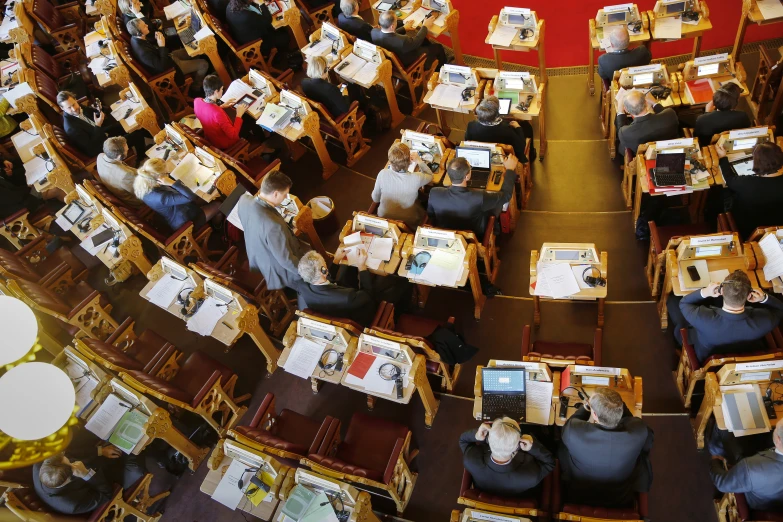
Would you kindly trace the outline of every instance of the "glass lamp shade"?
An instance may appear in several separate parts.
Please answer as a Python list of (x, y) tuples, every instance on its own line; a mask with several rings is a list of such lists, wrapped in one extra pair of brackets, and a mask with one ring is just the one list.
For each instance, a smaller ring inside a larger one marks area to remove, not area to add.
[(22, 301), (13, 297), (0, 295), (0, 331), (2, 335), (0, 342), (0, 366), (4, 366), (17, 361), (27, 354), (36, 342), (38, 331), (38, 323), (32, 310)]
[(75, 392), (73, 384), (67, 374), (59, 368), (48, 363), (30, 362), (13, 367), (0, 377), (0, 397), (4, 397), (0, 404), (0, 431), (11, 437), (21, 440), (37, 440), (53, 434), (65, 424), (74, 412), (75, 402)]

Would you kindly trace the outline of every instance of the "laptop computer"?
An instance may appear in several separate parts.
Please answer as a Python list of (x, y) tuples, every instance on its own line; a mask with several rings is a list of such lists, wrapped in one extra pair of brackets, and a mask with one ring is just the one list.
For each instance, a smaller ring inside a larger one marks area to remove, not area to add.
[(456, 149), (456, 156), (466, 159), (471, 166), (471, 178), (466, 185), (470, 188), (478, 188), (483, 189), (487, 186), (491, 170), (491, 149), (479, 147), (458, 147)]
[(482, 420), (491, 421), (500, 417), (506, 416), (523, 423), (526, 418), (526, 368), (504, 368), (482, 368)]
[(685, 176), (685, 165), (686, 157), (684, 152), (678, 153), (659, 153), (656, 157), (653, 175), (653, 180), (656, 186), (660, 187), (665, 186), (678, 186), (687, 184), (687, 180)]
[(755, 172), (753, 171), (754, 161), (752, 156), (747, 156), (742, 158), (731, 161), (730, 160), (730, 164), (736, 174), (740, 176), (755, 175)]

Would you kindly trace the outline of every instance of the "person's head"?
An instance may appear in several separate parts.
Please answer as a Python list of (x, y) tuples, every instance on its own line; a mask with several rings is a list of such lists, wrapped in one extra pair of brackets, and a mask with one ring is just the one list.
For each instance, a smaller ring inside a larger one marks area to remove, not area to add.
[(609, 38), (610, 44), (613, 50), (623, 50), (627, 48), (630, 42), (630, 36), (628, 31), (626, 27), (621, 25), (622, 26), (615, 26), (610, 33)]
[(753, 151), (753, 170), (756, 175), (764, 175), (776, 173), (783, 167), (783, 152), (777, 144), (770, 142), (766, 142), (756, 146)]
[(347, 17), (353, 16), (354, 14), (358, 13), (358, 4), (356, 0), (340, 0), (340, 8), (343, 15)]
[(727, 83), (716, 90), (713, 95), (713, 104), (718, 111), (733, 110), (737, 106), (741, 92), (740, 87), (734, 83)]
[(641, 116), (647, 112), (647, 103), (643, 92), (636, 90), (632, 90), (625, 96), (623, 105), (627, 113), (633, 116)]
[(133, 15), (133, 12), (131, 0), (118, 0), (117, 4), (120, 11), (125, 15)]
[(493, 458), (498, 461), (504, 462), (512, 459), (519, 449), (520, 437), (520, 431), (519, 424), (509, 417), (497, 418), (493, 423), (486, 438)]
[(260, 194), (262, 198), (274, 206), (278, 206), (289, 196), (289, 192), (292, 185), (292, 180), (285, 174), (277, 170), (264, 176), (260, 188)]
[(126, 27), (129, 34), (134, 37), (145, 38), (149, 33), (149, 28), (146, 22), (142, 19), (138, 18), (134, 18), (127, 23)]
[(448, 163), (447, 168), (447, 173), (453, 185), (462, 185), (470, 179), (471, 167), (467, 160), (464, 158), (455, 158)]
[(491, 124), (497, 121), (499, 117), (499, 111), (500, 107), (498, 98), (494, 96), (488, 96), (482, 100), (476, 108), (476, 113), (478, 121), (483, 124)]
[(778, 451), (783, 452), (783, 419), (779, 419), (773, 433), (773, 442), (775, 447)]
[(324, 258), (317, 252), (313, 250), (306, 253), (300, 260), (298, 266), (298, 273), (306, 283), (313, 284), (318, 284), (327, 280), (328, 270)]
[(396, 26), (397, 18), (394, 12), (389, 10), (380, 15), (379, 20), (379, 24), (381, 28), (386, 31), (395, 30)]
[(158, 180), (166, 174), (166, 162), (159, 158), (150, 158), (141, 167), (137, 169), (137, 175), (133, 183), (134, 193), (139, 200), (143, 200), (144, 197), (159, 186)]
[(746, 273), (740, 270), (736, 270), (727, 276), (721, 285), (721, 294), (723, 297), (724, 306), (734, 309), (740, 309), (744, 308), (746, 301), (752, 291), (752, 286), (749, 278)]
[(624, 406), (622, 398), (618, 392), (608, 387), (598, 387), (592, 394), (589, 399), (589, 403), (592, 413), (593, 418), (602, 426), (612, 429), (618, 426), (623, 414)]
[(39, 472), (39, 479), (42, 485), (48, 488), (59, 488), (66, 484), (73, 476), (73, 472), (70, 461), (62, 454), (45, 459), (42, 463)]
[(69, 91), (60, 91), (57, 95), (56, 100), (59, 107), (66, 113), (75, 116), (80, 115), (82, 110), (78, 102), (75, 94)]
[(128, 154), (128, 148), (126, 139), (123, 137), (110, 137), (103, 143), (103, 152), (109, 159), (117, 161), (125, 159)]
[(224, 86), (222, 80), (216, 75), (212, 74), (205, 77), (203, 81), (203, 88), (205, 97), (210, 98), (218, 99), (222, 97), (223, 93)]
[(319, 79), (324, 78), (327, 72), (327, 63), (325, 59), (321, 56), (311, 56), (309, 60), (306, 73), (309, 78), (315, 79)]
[(388, 152), (388, 160), (392, 169), (397, 172), (407, 172), (411, 160), (410, 158), (411, 152), (409, 147), (401, 142), (392, 145)]

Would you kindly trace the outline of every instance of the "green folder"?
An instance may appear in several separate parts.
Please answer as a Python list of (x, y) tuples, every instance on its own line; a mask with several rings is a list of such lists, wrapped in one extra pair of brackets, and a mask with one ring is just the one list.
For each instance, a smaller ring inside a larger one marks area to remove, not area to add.
[(497, 95), (498, 98), (510, 98), (512, 101), (512, 105), (515, 105), (519, 103), (519, 91), (499, 91)]
[(313, 501), (305, 515), (299, 522), (335, 522), (338, 520), (335, 513), (334, 509), (325, 493), (321, 492), (320, 491), (314, 502)]
[(291, 493), (282, 509), (284, 514), (295, 522), (300, 522), (304, 517), (313, 501), (316, 497), (316, 493), (313, 492), (301, 485), (296, 485)]
[(109, 439), (109, 442), (129, 455), (137, 443), (141, 440), (145, 433), (144, 427), (149, 417), (143, 413), (137, 410), (130, 410), (122, 416)]

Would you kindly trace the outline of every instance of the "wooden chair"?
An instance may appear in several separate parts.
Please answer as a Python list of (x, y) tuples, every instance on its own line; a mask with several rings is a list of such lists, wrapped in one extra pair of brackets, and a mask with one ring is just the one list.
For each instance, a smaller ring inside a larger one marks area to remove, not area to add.
[(30, 42), (15, 45), (16, 57), (24, 62), (28, 67), (36, 70), (46, 75), (60, 87), (73, 79), (82, 80), (85, 89), (92, 90), (96, 83), (92, 74), (86, 63), (86, 58), (79, 48), (75, 48), (52, 55), (38, 45), (33, 46)]
[(347, 156), (347, 166), (351, 167), (370, 150), (369, 144), (370, 140), (363, 138), (362, 129), (366, 119), (366, 115), (358, 113), (358, 102), (353, 101), (348, 111), (335, 120), (327, 109), (320, 103), (308, 98), (309, 103), (320, 115), (320, 129), (326, 141), (337, 141), (345, 151)]
[(426, 56), (423, 55), (407, 68), (403, 66), (394, 53), (383, 49), (383, 51), (387, 58), (392, 61), (393, 67), (392, 77), (395, 82), (395, 92), (399, 92), (403, 87), (403, 85), (407, 85), (412, 105), (412, 116), (418, 116), (427, 106), (423, 100), (426, 91), (425, 87), (427, 80), (434, 72), (437, 66), (437, 61), (434, 62), (429, 69), (425, 69)]
[(627, 210), (631, 210), (633, 206), (633, 200), (636, 181), (636, 169), (635, 152), (626, 148), (623, 160), (623, 178), (621, 183), (621, 187)]
[(15, 279), (22, 279), (56, 289), (61, 290), (69, 288), (87, 277), (88, 270), (83, 263), (66, 248), (62, 247), (51, 253), (47, 252), (46, 237), (37, 237), (15, 253), (0, 249), (0, 276)]
[(267, 393), (249, 424), (237, 426), (227, 433), (230, 437), (243, 444), (273, 456), (284, 463), (288, 463), (293, 467), (298, 467), (300, 460), (324, 447), (327, 453), (332, 452), (340, 442), (340, 421), (328, 415), (320, 422), (312, 418), (285, 408), (276, 414), (274, 393)]
[(383, 491), (395, 502), (398, 515), (402, 515), (411, 497), (418, 475), (410, 471), (409, 464), (417, 453), (409, 451), (412, 433), (408, 427), (394, 422), (360, 413), (353, 413), (344, 441), (334, 449), (329, 445), (323, 444), (316, 453), (311, 453), (301, 462), (315, 472), (340, 480)]
[(781, 72), (783, 68), (783, 58), (777, 53), (764, 45), (759, 45), (759, 69), (751, 89), (748, 101), (756, 125), (775, 125), (775, 119), (780, 113), (783, 106), (783, 76)]
[(200, 416), (222, 437), (228, 429), (232, 429), (247, 410), (246, 406), (240, 407), (238, 404), (250, 398), (250, 393), (236, 398), (233, 391), (238, 377), (232, 370), (211, 358), (202, 352), (198, 351), (191, 354), (180, 367), (170, 367), (170, 374), (158, 377), (160, 368), (166, 362), (160, 359), (152, 374), (141, 371), (120, 372), (120, 376), (126, 384), (138, 391), (165, 402), (174, 407), (189, 411)]
[(84, 22), (85, 16), (79, 2), (71, 2), (55, 6), (48, 0), (23, 0), (25, 10), (30, 16), (52, 39), (59, 52), (66, 51), (77, 47), (84, 53), (85, 47), (83, 37), (85, 33)]
[(305, 13), (307, 21), (311, 24), (310, 30), (314, 31), (320, 28), (323, 22), (328, 22), (336, 26), (332, 13), (334, 6), (333, 2), (329, 2), (326, 4), (319, 7), (312, 7), (307, 0), (296, 0), (296, 3), (299, 7), (301, 12)]
[(2, 497), (2, 501), (6, 508), (24, 522), (59, 522), (65, 520), (76, 522), (95, 522), (121, 520), (130, 517), (139, 522), (157, 522), (163, 515), (159, 513), (148, 513), (151, 506), (169, 495), (169, 490), (150, 498), (149, 489), (153, 474), (147, 474), (127, 491), (123, 491), (120, 486), (115, 484), (113, 498), (89, 514), (70, 516), (64, 516), (48, 507), (38, 496), (32, 487), (6, 490)]
[(26, 209), (22, 209), (4, 218), (0, 222), (0, 234), (15, 248), (20, 249), (30, 241), (39, 237), (49, 237), (48, 230), (55, 217), (48, 208), (42, 207), (32, 213)]
[(463, 474), (458, 503), (473, 509), (489, 511), (495, 513), (499, 513), (537, 517), (537, 520), (546, 520), (550, 510), (550, 500), (552, 489), (552, 474), (548, 475), (537, 488), (533, 488), (518, 496), (508, 497), (492, 494), (478, 489), (473, 483), (471, 474), (467, 470), (463, 470)]
[[(601, 125), (604, 138), (610, 138), (610, 130), (611, 124), (610, 120), (612, 111), (612, 103), (611, 82), (601, 78), (601, 84), (602, 88), (601, 93), (600, 116)], [(619, 71), (615, 73), (619, 79)]]
[(572, 364), (589, 365), (593, 364), (600, 366), (602, 362), (602, 328), (596, 328), (592, 344), (584, 343), (557, 342), (538, 340), (531, 342), (531, 325), (526, 325), (523, 329), (522, 352), (522, 361), (543, 362), (551, 366), (565, 367)]
[(97, 156), (91, 157), (84, 154), (73, 146), (69, 141), (63, 128), (58, 126), (48, 124), (44, 124), (43, 134), (54, 146), (63, 157), (68, 164), (72, 166), (74, 170), (81, 170), (89, 172), (97, 172)]
[(202, 129), (196, 130), (185, 124), (180, 124), (175, 127), (182, 131), (186, 136), (194, 145), (209, 150), (212, 154), (216, 151), (222, 152), (226, 155), (240, 159), (240, 161), (246, 161), (249, 157), (249, 143), (246, 139), (241, 138), (230, 148), (224, 152), (212, 145), (203, 135)]
[(410, 314), (402, 314), (395, 322), (394, 317), (394, 304), (383, 301), (380, 305), (378, 315), (367, 333), (382, 338), (387, 339), (410, 346), (413, 350), (426, 358), (426, 365), (427, 373), (440, 379), (442, 388), (451, 393), (454, 389), (462, 368), (461, 364), (450, 365), (443, 362), (439, 354), (434, 348), (433, 343), (426, 338), (440, 326), (453, 328), (455, 321), (455, 317), (451, 316), (445, 322)]
[(246, 253), (235, 246), (231, 246), (221, 259), (215, 263), (211, 264), (200, 262), (191, 265), (194, 270), (204, 276), (243, 295), (261, 310), (264, 315), (270, 320), (270, 328), (274, 336), (279, 337), (288, 327), (295, 315), (295, 307), (286, 296), (283, 290), (269, 290), (265, 280), (261, 273), (250, 269), (249, 263)]
[(783, 511), (767, 511), (751, 510), (744, 493), (726, 493), (719, 500), (714, 500), (719, 522), (783, 522)]
[(713, 355), (708, 358), (701, 364), (698, 359), (694, 347), (689, 343), (687, 329), (681, 328), (681, 332), (683, 344), (677, 369), (675, 373), (676, 384), (680, 393), (686, 408), (690, 408), (692, 398), (697, 382), (704, 380), (706, 373), (718, 371), (722, 366), (728, 363), (739, 363), (778, 359), (783, 357), (783, 335), (777, 327), (758, 342), (758, 346), (749, 343), (745, 344), (746, 351), (739, 351), (740, 346), (734, 353), (726, 352)]
[(263, 177), (272, 172), (279, 170), (281, 163), (279, 159), (275, 159), (269, 163), (259, 157), (255, 157), (251, 163), (247, 163), (226, 153), (218, 149), (210, 148), (209, 151), (238, 174), (237, 181), (243, 185), (246, 189), (252, 193), (256, 193), (260, 187)]

